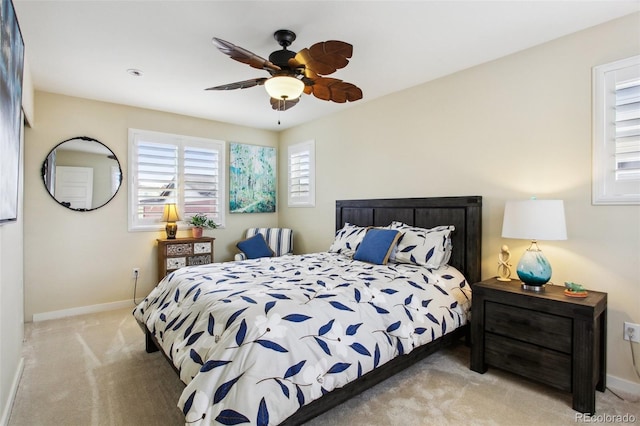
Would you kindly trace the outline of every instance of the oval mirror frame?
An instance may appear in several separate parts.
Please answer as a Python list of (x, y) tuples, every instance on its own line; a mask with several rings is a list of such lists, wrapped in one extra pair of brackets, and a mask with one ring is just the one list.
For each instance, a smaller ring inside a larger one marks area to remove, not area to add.
[(44, 186), (51, 197), (59, 204), (71, 210), (78, 211), (90, 211), (95, 210), (107, 204), (114, 198), (121, 186), (123, 178), (120, 162), (111, 149), (96, 139), (85, 136), (71, 138), (61, 142), (51, 149), (44, 161), (41, 170), (41, 174)]

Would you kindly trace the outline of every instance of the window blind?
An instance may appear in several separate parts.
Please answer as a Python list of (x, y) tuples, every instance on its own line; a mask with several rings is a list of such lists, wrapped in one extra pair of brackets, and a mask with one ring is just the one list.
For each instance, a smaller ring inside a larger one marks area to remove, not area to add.
[(136, 154), (135, 158), (136, 172), (134, 178), (136, 183), (135, 204), (135, 212), (137, 220), (147, 222), (159, 222), (163, 212), (164, 204), (169, 203), (177, 203), (178, 159), (178, 146), (141, 141), (136, 144)]
[(315, 193), (314, 144), (313, 140), (306, 142), (290, 146), (288, 150), (288, 205), (293, 207), (298, 206), (311, 206), (315, 205)]
[(592, 199), (593, 204), (640, 204), (640, 55), (614, 62), (593, 67), (593, 172)]
[(290, 180), (290, 194), (292, 198), (308, 197), (309, 193), (310, 173), (309, 166), (309, 162), (310, 158), (309, 151), (302, 151), (292, 155), (290, 159), (291, 163), (291, 170), (289, 178)]
[(184, 214), (189, 217), (196, 213), (202, 213), (213, 219), (218, 224), (220, 219), (219, 210), (220, 203), (219, 196), (219, 179), (220, 171), (218, 167), (220, 152), (214, 149), (197, 148), (188, 145), (184, 150)]
[(639, 78), (635, 78), (623, 81), (616, 81), (615, 92), (615, 175), (616, 180), (640, 180), (640, 75)]

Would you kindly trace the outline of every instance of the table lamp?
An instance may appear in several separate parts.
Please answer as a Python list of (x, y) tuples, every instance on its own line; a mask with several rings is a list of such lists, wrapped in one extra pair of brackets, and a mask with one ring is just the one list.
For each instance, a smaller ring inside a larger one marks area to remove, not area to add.
[(546, 283), (550, 280), (552, 272), (551, 265), (537, 245), (537, 240), (567, 240), (563, 200), (541, 200), (533, 199), (523, 201), (507, 201), (505, 205), (502, 233), (502, 237), (506, 238), (523, 239), (531, 240), (531, 245), (523, 254), (517, 266), (517, 274), (522, 282), (522, 289), (542, 292)]
[(168, 203), (170, 204), (165, 204), (162, 219), (163, 222), (167, 222), (165, 230), (166, 228), (167, 239), (175, 239), (177, 231), (177, 226), (176, 222), (180, 220), (177, 209), (177, 205), (174, 203)]

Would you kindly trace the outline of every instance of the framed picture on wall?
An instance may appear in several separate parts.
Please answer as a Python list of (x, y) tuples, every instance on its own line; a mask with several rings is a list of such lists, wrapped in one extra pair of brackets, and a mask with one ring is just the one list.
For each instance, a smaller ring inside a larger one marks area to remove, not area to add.
[(229, 193), (229, 207), (230, 213), (263, 213), (276, 211), (276, 148), (270, 147), (231, 143), (230, 148)]
[(0, 99), (0, 161), (0, 223), (16, 220), (18, 211), (19, 170), (20, 162), (21, 117), (22, 89), (24, 53), (24, 44), (13, 6), (11, 0), (0, 0)]

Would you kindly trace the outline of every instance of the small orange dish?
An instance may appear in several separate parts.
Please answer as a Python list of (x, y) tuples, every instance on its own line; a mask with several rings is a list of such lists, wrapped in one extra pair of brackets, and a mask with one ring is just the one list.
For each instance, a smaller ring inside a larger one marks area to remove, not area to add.
[(565, 289), (564, 292), (565, 295), (570, 297), (583, 298), (587, 297), (588, 293), (587, 291), (571, 291), (567, 289)]

